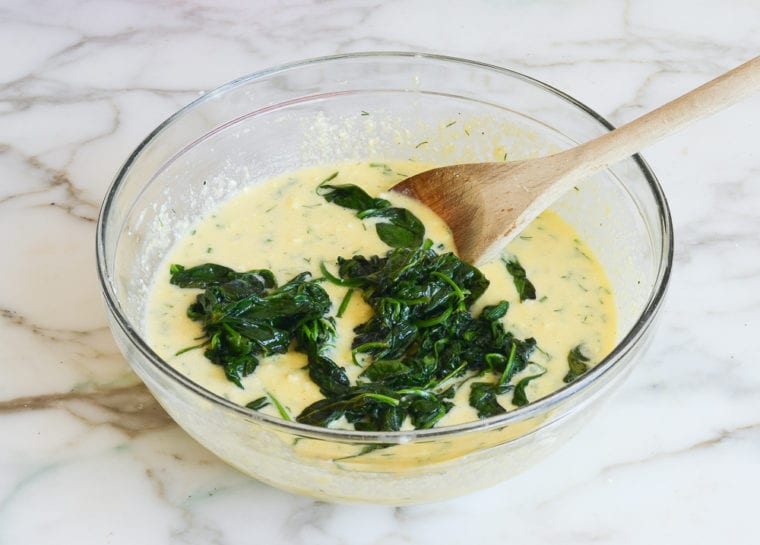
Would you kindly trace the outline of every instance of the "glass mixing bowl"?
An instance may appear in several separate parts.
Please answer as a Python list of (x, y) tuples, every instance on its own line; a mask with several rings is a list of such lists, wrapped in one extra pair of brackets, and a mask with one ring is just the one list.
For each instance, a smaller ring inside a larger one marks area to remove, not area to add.
[(449, 427), (388, 433), (336, 430), (312, 427), (268, 416), (232, 403), (189, 380), (160, 358), (145, 340), (145, 305), (156, 271), (177, 239), (185, 235), (198, 218), (246, 186), (301, 167), (348, 160), (413, 159), (441, 164), (480, 160), (518, 159), (546, 154), (594, 138), (612, 127), (592, 110), (558, 90), (513, 71), (461, 59), (406, 53), (368, 53), (336, 56), (304, 61), (252, 74), (207, 93), (166, 120), (141, 143), (122, 167), (105, 199), (97, 226), (97, 260), (100, 280), (112, 332), (128, 362), (169, 414), (195, 439), (239, 470), (274, 486), (328, 500), (402, 504), (442, 499), (493, 485), (526, 468), (565, 442), (625, 377), (649, 341), (672, 265), (672, 228), (666, 200), (653, 172), (637, 155), (584, 182), (551, 207), (572, 224), (598, 256), (606, 270), (616, 295), (619, 327), (618, 342), (611, 354), (579, 379), (544, 398), (500, 416)]

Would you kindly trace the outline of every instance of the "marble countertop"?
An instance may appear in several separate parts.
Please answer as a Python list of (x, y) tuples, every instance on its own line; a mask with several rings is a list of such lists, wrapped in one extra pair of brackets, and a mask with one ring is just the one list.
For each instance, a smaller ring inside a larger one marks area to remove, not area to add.
[(131, 372), (108, 331), (95, 271), (94, 232), (100, 202), (120, 164), (153, 127), (200, 93), (242, 75), (279, 63), (320, 55), (369, 50), (413, 50), (466, 57), (518, 70), (565, 90), (619, 125), (760, 53), (760, 4), (750, 0), (507, 1), (262, 1), (207, 0), (165, 1), (9, 0), (0, 5), (0, 239), (5, 253), (0, 271), (0, 438), (0, 544), (261, 544), (616, 543), (758, 543), (757, 500), (760, 487), (760, 259), (760, 95), (748, 100), (646, 150), (643, 154), (658, 175), (671, 202), (676, 234), (675, 268), (658, 335), (647, 355), (600, 415), (560, 451), (514, 479), (468, 497), (414, 507), (327, 504), (273, 489), (227, 467), (173, 424)]

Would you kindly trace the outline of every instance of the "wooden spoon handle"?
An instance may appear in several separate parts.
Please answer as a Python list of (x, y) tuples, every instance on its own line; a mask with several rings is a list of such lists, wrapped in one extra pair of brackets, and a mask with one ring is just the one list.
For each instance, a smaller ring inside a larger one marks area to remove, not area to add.
[(574, 165), (569, 169), (568, 176), (576, 180), (592, 174), (631, 155), (650, 144), (683, 128), (692, 122), (701, 119), (742, 100), (760, 89), (760, 55), (730, 71), (662, 106), (602, 136), (559, 154), (567, 164)]

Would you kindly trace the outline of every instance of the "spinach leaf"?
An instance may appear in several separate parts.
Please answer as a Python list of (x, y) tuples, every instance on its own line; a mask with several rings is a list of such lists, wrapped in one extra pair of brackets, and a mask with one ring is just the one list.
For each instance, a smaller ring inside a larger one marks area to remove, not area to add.
[(307, 354), (308, 370), (311, 380), (320, 387), (320, 391), (327, 396), (339, 394), (343, 392), (351, 385), (344, 369), (340, 367), (332, 360), (326, 354), (333, 345), (336, 333), (334, 319), (322, 317), (305, 323), (295, 330), (296, 349)]
[(345, 208), (353, 209), (360, 213), (373, 210), (381, 210), (390, 207), (390, 202), (384, 199), (376, 198), (370, 196), (364, 190), (357, 186), (352, 184), (346, 184), (334, 185), (323, 182), (317, 188), (318, 194), (330, 202)]
[(196, 288), (205, 289), (211, 286), (226, 285), (228, 289), (243, 290), (247, 289), (252, 293), (262, 293), (265, 289), (276, 287), (276, 282), (273, 274), (267, 270), (256, 270), (239, 273), (227, 267), (211, 263), (207, 263), (187, 269), (181, 265), (173, 264), (170, 268), (171, 277), (170, 282), (182, 288)]
[(281, 418), (285, 420), (292, 421), (292, 419), (284, 406), (280, 403), (278, 399), (273, 396), (269, 393), (266, 395), (256, 399), (246, 404), (245, 407), (254, 410), (260, 410), (273, 403)]
[(525, 269), (521, 265), (516, 257), (512, 257), (507, 260), (503, 260), (509, 273), (512, 276), (514, 284), (519, 296), (520, 302), (536, 298), (536, 291), (534, 285), (528, 280)]
[(469, 401), (470, 405), (477, 410), (478, 416), (482, 418), (490, 417), (506, 413), (506, 409), (499, 404), (497, 400), (497, 396), (507, 392), (514, 387), (510, 384), (505, 384), (481, 382), (471, 383)]
[(587, 371), (590, 360), (582, 351), (583, 345), (580, 344), (571, 349), (567, 356), (567, 360), (569, 365), (569, 371), (562, 380), (566, 383), (570, 383)]
[(434, 396), (419, 396), (408, 403), (408, 411), (411, 422), (414, 427), (420, 429), (427, 429), (433, 427), (450, 409), (453, 405), (453, 403), (441, 400)]
[(509, 305), (508, 301), (502, 301), (496, 305), (492, 305), (484, 307), (481, 312), (481, 318), (491, 321), (499, 320), (505, 316), (509, 308)]
[(389, 379), (393, 377), (400, 377), (408, 375), (412, 369), (399, 360), (393, 360), (377, 359), (361, 373), (361, 376), (367, 378), (372, 381), (381, 381)]
[(391, 206), (390, 202), (384, 199), (372, 197), (359, 187), (352, 184), (342, 184), (338, 185), (325, 183), (337, 177), (337, 173), (318, 185), (317, 192), (329, 202), (357, 211), (357, 216), (363, 219), (372, 217), (386, 221), (378, 222), (375, 227), (378, 237), (389, 246), (395, 248), (417, 248), (424, 242), (425, 228), (418, 218), (406, 209)]
[(406, 209), (392, 207), (379, 210), (368, 215), (368, 217), (374, 217), (388, 220), (388, 222), (377, 223), (375, 227), (378, 237), (389, 246), (398, 248), (401, 247), (412, 248), (419, 247), (424, 241), (425, 230), (424, 226), (419, 219)]
[(512, 404), (519, 407), (526, 405), (530, 402), (529, 401), (525, 392), (525, 389), (531, 381), (542, 376), (546, 373), (546, 369), (540, 366), (540, 371), (535, 374), (525, 377), (518, 381), (513, 394)]
[(206, 351), (207, 357), (213, 362), (223, 366), (226, 377), (242, 389), (243, 388), (241, 380), (246, 376), (252, 373), (258, 365), (259, 361), (257, 357), (251, 354), (242, 354), (236, 355), (230, 351), (230, 354), (225, 354), (220, 350), (211, 349)]
[(253, 410), (259, 410), (271, 404), (267, 396), (263, 396), (256, 399), (246, 404), (245, 406)]
[(402, 419), (388, 412), (394, 412), (400, 403), (399, 399), (393, 391), (378, 385), (367, 384), (352, 386), (344, 392), (318, 401), (305, 408), (296, 420), (301, 423), (319, 426), (326, 426), (338, 418), (346, 417), (348, 421), (355, 424), (363, 422), (363, 429), (382, 429), (393, 431), (400, 429)]

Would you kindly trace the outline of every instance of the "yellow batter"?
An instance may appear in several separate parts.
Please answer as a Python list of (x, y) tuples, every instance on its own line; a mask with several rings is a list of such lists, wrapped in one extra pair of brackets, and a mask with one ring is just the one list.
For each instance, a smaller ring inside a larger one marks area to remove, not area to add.
[[(148, 340), (157, 353), (186, 376), (211, 391), (242, 405), (272, 392), (294, 419), (309, 404), (323, 397), (305, 369), (306, 355), (295, 352), (264, 358), (254, 373), (243, 379), (244, 390), (226, 379), (222, 367), (209, 362), (199, 349), (176, 354), (202, 335), (201, 324), (186, 317), (186, 310), (198, 292), (169, 284), (169, 263), (178, 263), (188, 267), (211, 261), (237, 270), (270, 269), (281, 284), (305, 270), (319, 278), (321, 261), (332, 265), (338, 256), (385, 254), (389, 248), (379, 239), (368, 220), (357, 219), (355, 211), (329, 203), (314, 191), (320, 182), (337, 170), (338, 176), (330, 183), (359, 185), (372, 195), (379, 195), (412, 212), (426, 225), (426, 236), (447, 251), (454, 249), (451, 236), (443, 221), (421, 204), (394, 194), (381, 194), (401, 179), (432, 166), (411, 162), (344, 164), (304, 169), (247, 189), (203, 219), (175, 247), (156, 278), (148, 306), (147, 320)], [(472, 311), (476, 316), (482, 307), (506, 299), (511, 303), (504, 324), (519, 338), (535, 337), (539, 346), (530, 360), (548, 370), (543, 376), (531, 382), (526, 390), (529, 400), (535, 400), (563, 386), (563, 378), (568, 370), (567, 353), (580, 343), (594, 365), (613, 348), (616, 332), (615, 305), (605, 274), (591, 251), (556, 213), (546, 211), (530, 225), (504, 251), (517, 257), (537, 291), (537, 299), (520, 302), (512, 280), (501, 259), (480, 268), (492, 283)], [(331, 359), (345, 369), (352, 383), (363, 369), (351, 362), (352, 329), (369, 318), (371, 311), (360, 297), (354, 296), (342, 317), (337, 319), (338, 342)], [(477, 419), (476, 411), (468, 405), (469, 387), (458, 389), (455, 406), (436, 426), (440, 427)], [(326, 282), (321, 284), (332, 298), (334, 315), (347, 289)], [(512, 379), (513, 384), (536, 370), (530, 366)], [(499, 399), (501, 405), (510, 409), (512, 392)], [(277, 410), (271, 405), (261, 410), (277, 415)]]

